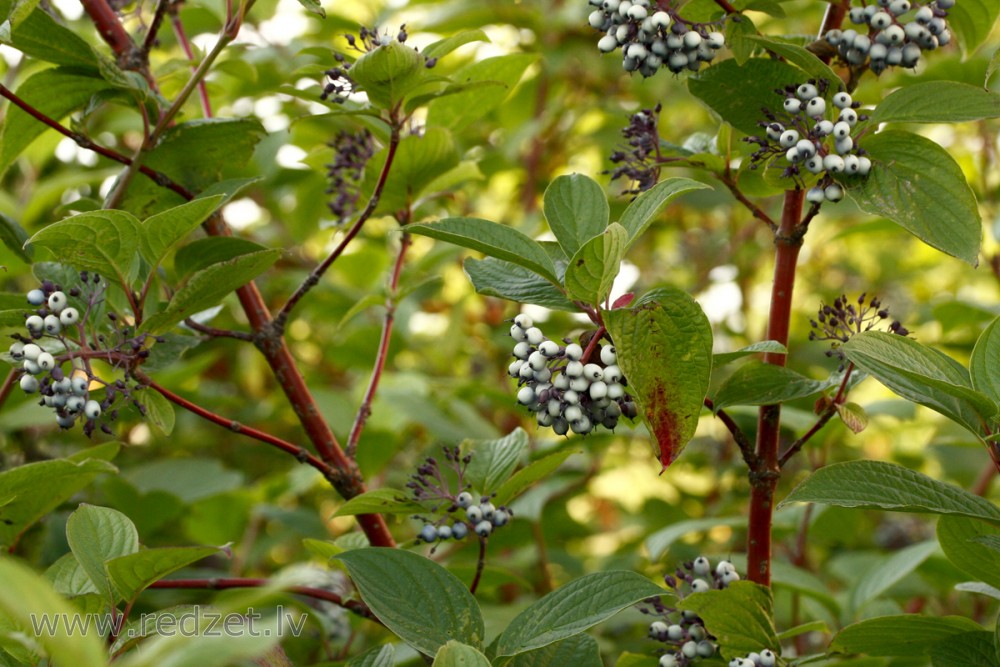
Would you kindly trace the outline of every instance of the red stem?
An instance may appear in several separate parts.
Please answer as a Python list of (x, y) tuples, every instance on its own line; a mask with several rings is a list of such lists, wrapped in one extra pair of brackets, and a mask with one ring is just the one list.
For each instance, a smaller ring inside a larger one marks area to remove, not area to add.
[(352, 427), (346, 447), (346, 454), (351, 460), (355, 457), (357, 446), (367, 420), (371, 413), (371, 407), (386, 361), (393, 327), (396, 308), (396, 294), (398, 289), (399, 281), (407, 250), (411, 244), (410, 236), (404, 231), (401, 241), (401, 245), (395, 261), (388, 288), (389, 295), (386, 300), (386, 311), (376, 359), (368, 386)]
[[(240, 588), (254, 588), (270, 586), (272, 582), (266, 579), (254, 578), (214, 578), (210, 579), (187, 579), (161, 580), (153, 582), (148, 588), (161, 589), (185, 589), (222, 590)], [(365, 618), (380, 622), (362, 602), (353, 600), (345, 600), (334, 592), (306, 586), (291, 586), (283, 589), (289, 592), (331, 602)]]
[[(750, 472), (751, 490), (747, 551), (749, 580), (770, 587), (771, 572), (773, 496), (780, 473), (778, 454), (780, 427), (780, 404), (762, 406), (759, 412), (756, 451), (760, 466)], [(802, 215), (804, 192), (800, 190), (786, 191), (781, 223), (775, 238), (775, 265), (767, 334), (766, 339), (777, 341), (787, 348), (789, 335), (792, 299), (797, 259), (802, 241), (797, 229)], [(785, 366), (786, 354), (765, 353), (763, 362), (780, 366)]]
[[(182, 24), (176, 11), (171, 11), (171, 25), (177, 40), (189, 61), (191, 61), (191, 68), (192, 72), (197, 71), (197, 65), (195, 61), (194, 53)], [(203, 113), (206, 118), (211, 118), (213, 114), (204, 79), (202, 79), (197, 86)]]

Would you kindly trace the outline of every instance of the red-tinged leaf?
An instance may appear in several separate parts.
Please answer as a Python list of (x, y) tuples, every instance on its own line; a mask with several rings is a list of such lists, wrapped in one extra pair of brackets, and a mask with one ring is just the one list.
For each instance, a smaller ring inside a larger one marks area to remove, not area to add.
[(635, 295), (633, 292), (629, 292), (619, 297), (613, 302), (612, 307), (613, 310), (623, 308), (631, 304), (635, 297)]

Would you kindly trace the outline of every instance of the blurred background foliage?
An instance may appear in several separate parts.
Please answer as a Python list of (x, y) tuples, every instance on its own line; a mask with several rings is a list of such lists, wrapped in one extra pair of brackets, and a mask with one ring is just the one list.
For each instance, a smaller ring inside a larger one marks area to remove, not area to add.
[[(614, 194), (628, 186), (604, 176), (630, 114), (660, 104), (660, 136), (669, 143), (741, 156), (750, 149), (686, 92), (686, 79), (663, 72), (648, 80), (623, 74), (617, 56), (600, 57), (584, 1), (328, 1), (326, 20), (307, 13), (291, 0), (259, 0), (245, 27), (208, 78), (208, 92), (218, 117), (256, 117), (269, 132), (247, 164), (227, 164), (226, 177), (259, 177), (223, 213), (238, 235), (286, 252), (258, 284), (275, 309), (336, 242), (343, 231), (327, 208), (329, 142), (339, 130), (360, 127), (350, 116), (332, 116), (318, 100), (323, 72), (361, 24), (394, 32), (404, 23), (417, 48), (464, 29), (482, 28), (492, 41), (466, 45), (436, 65), (442, 75), (487, 56), (530, 53), (533, 60), (502, 105), (454, 132), (457, 151), (471, 166), (467, 179), (425, 200), (416, 209), (415, 221), (462, 213), (501, 221), (532, 235), (542, 232), (541, 193), (557, 175), (578, 172), (597, 177)], [(576, 452), (557, 474), (517, 501), (513, 526), (491, 537), (489, 566), (479, 596), (496, 631), (531, 597), (584, 572), (623, 566), (658, 576), (700, 553), (738, 557), (744, 542), (745, 467), (724, 429), (705, 412), (697, 436), (677, 463), (661, 476), (645, 429), (621, 427), (613, 434), (564, 439), (539, 431), (515, 402), (506, 372), (511, 344), (504, 321), (517, 312), (513, 303), (476, 296), (462, 270), (463, 250), (416, 237), (401, 279), (402, 293), (386, 373), (357, 453), (370, 487), (401, 487), (421, 459), (468, 438), (492, 438), (525, 425), (535, 453), (571, 446)], [(117, 422), (117, 436), (128, 445), (116, 461), (122, 474), (100, 479), (80, 499), (120, 509), (136, 522), (144, 545), (233, 544), (234, 558), (210, 562), (204, 575), (268, 576), (311, 559), (302, 538), (335, 539), (356, 530), (352, 518), (330, 518), (342, 501), (317, 474), (273, 450), (180, 412), (169, 436), (132, 414)], [(837, 369), (824, 344), (808, 342), (809, 318), (839, 295), (878, 294), (917, 339), (965, 362), (981, 328), (1000, 311), (1000, 280), (991, 267), (1000, 248), (999, 123), (987, 121), (953, 126), (914, 126), (954, 154), (976, 192), (986, 224), (984, 253), (977, 270), (934, 251), (889, 222), (861, 214), (850, 201), (826, 206), (806, 237), (796, 285), (790, 366), (820, 379)], [(823, 619), (832, 630), (851, 620), (905, 609), (991, 618), (995, 608), (951, 587), (966, 578), (936, 554), (874, 602), (852, 610), (845, 593), (861, 574), (900, 547), (933, 537), (933, 525), (914, 517), (829, 508), (807, 512), (801, 505), (778, 512), (775, 585), (779, 631), (805, 620)], [(616, 292), (674, 285), (694, 293), (714, 324), (717, 351), (734, 350), (763, 338), (772, 267), (770, 233), (704, 172), (676, 168), (663, 174), (688, 176), (714, 185), (674, 203), (631, 253)], [(401, 235), (393, 219), (376, 217), (295, 313), (287, 334), (292, 347), (336, 435), (345, 440), (370, 373), (381, 329), (387, 272)], [(851, 395), (872, 417), (867, 430), (855, 436), (834, 419), (819, 433), (780, 482), (782, 495), (814, 465), (858, 458), (892, 459), (970, 489), (989, 462), (985, 452), (957, 427), (866, 382)], [(159, 383), (235, 420), (304, 444), (295, 416), (258, 353), (246, 344), (224, 339), (203, 342), (154, 374)], [(2, 176), (0, 211), (31, 233), (69, 213), (97, 208), (119, 169), (49, 130)], [(13, 391), (0, 412), (0, 463), (4, 468), (69, 453), (89, 445), (79, 430), (62, 433), (35, 400)], [(112, 102), (75, 116), (72, 122), (90, 136), (130, 154), (141, 136), (141, 120), (132, 105)], [(926, 57), (920, 75), (981, 85), (1000, 33), (974, 54), (948, 48)], [(817, 32), (826, 3), (795, 0), (774, 5), (784, 17), (750, 13), (762, 33), (807, 36)], [(42, 569), (66, 552), (63, 523), (69, 506), (27, 534), (17, 551)], [(225, 11), (217, 0), (191, 0), (180, 7), (180, 19), (199, 50), (213, 45)], [(185, 82), (190, 67), (170, 30), (164, 29), (150, 64), (168, 98)], [(601, 640), (610, 657), (626, 649), (652, 655), (639, 614), (628, 612), (601, 627)], [(296, 664), (342, 653), (350, 636), (343, 623), (312, 630), (325, 640), (285, 645)], [(869, 106), (916, 77), (903, 70), (865, 79), (854, 97)], [(28, 263), (2, 248), (2, 291), (21, 294), (36, 285)], [(0, 46), (0, 77), (12, 88), (45, 65)], [(433, 556), (469, 579), (477, 553), (472, 541), (439, 548)], [(586, 325), (569, 314), (528, 309), (551, 338), (574, 335)], [(51, 2), (51, 11), (99, 50), (104, 48), (75, 2)], [(785, 410), (788, 443), (812, 424), (811, 398)], [(384, 638), (374, 626), (351, 618), (356, 633), (350, 652)], [(153, 10), (149, 2), (124, 6), (128, 29), (140, 31)], [(229, 298), (213, 325), (245, 330), (236, 300)], [(197, 595), (152, 590), (140, 600), (152, 609)], [(747, 192), (764, 194), (760, 206), (775, 213), (782, 199), (759, 182)], [(412, 540), (420, 524), (408, 520), (391, 522), (398, 541)], [(756, 412), (748, 407), (732, 414), (752, 432)], [(185, 120), (202, 115), (195, 96), (183, 110)], [(613, 198), (612, 220), (628, 202), (628, 195)], [(739, 365), (719, 369), (716, 384)]]

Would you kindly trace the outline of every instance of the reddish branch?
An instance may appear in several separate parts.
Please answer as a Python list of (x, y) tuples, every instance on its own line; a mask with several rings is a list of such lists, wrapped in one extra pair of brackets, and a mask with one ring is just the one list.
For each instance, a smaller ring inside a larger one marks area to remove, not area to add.
[[(214, 578), (210, 579), (186, 579), (164, 580), (153, 582), (149, 587), (156, 589), (184, 589), (221, 590), (241, 588), (258, 588), (270, 586), (273, 582), (266, 579), (252, 578)], [(334, 603), (339, 606), (367, 619), (380, 622), (363, 602), (352, 600), (346, 600), (336, 593), (322, 589), (304, 586), (291, 586), (283, 589), (288, 592)]]
[[(771, 534), (774, 503), (774, 493), (780, 473), (778, 454), (781, 404), (762, 406), (759, 411), (756, 450), (759, 465), (750, 472), (751, 490), (748, 538), (748, 578), (761, 585), (770, 586), (771, 572)], [(797, 228), (801, 219), (804, 196), (803, 190), (786, 191), (781, 222), (775, 238), (775, 265), (767, 334), (766, 339), (777, 341), (787, 348), (789, 333), (793, 290), (797, 260), (802, 240)], [(780, 366), (785, 366), (786, 355), (781, 353), (765, 353), (763, 362)]]
[(406, 253), (411, 243), (410, 235), (404, 232), (390, 278), (388, 289), (389, 295), (386, 300), (386, 310), (376, 359), (368, 386), (361, 404), (358, 410), (347, 442), (346, 453), (349, 458), (354, 458), (360, 437), (369, 416), (376, 391), (387, 359), (396, 308), (396, 297), (401, 273)]

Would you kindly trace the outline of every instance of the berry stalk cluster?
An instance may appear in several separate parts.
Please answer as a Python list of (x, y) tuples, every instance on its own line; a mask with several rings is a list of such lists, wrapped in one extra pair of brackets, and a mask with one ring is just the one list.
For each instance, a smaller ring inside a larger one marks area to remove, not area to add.
[(454, 472), (460, 492), (454, 492), (437, 459), (429, 456), (418, 468), (407, 485), (416, 501), (431, 503), (430, 512), (440, 515), (435, 518), (417, 517), (426, 522), (416, 539), (428, 543), (433, 543), (451, 539), (462, 540), (472, 532), (482, 539), (486, 539), (497, 529), (508, 524), (513, 517), (512, 511), (506, 506), (496, 506), (491, 502), (493, 496), (479, 496), (478, 503), (471, 490), (471, 486), (464, 481), (465, 472), (473, 454), (461, 455), (459, 448), (444, 447), (446, 466)]
[[(565, 435), (570, 431), (582, 435), (590, 434), (599, 424), (613, 431), (622, 415), (633, 420), (637, 415), (637, 406), (626, 391), (627, 381), (617, 363), (617, 353), (611, 344), (592, 350), (586, 359), (584, 347), (573, 342), (563, 346), (546, 338), (527, 315), (521, 313), (514, 320), (509, 333), (516, 343), (511, 354), (516, 358), (508, 367), (509, 376), (519, 379), (518, 402), (536, 414), (537, 422), (540, 426), (552, 428), (559, 435)], [(590, 356), (596, 357), (601, 363), (588, 363)]]
[[(648, 634), (650, 638), (667, 645), (667, 650), (659, 657), (659, 667), (687, 667), (702, 658), (710, 658), (716, 654), (717, 648), (702, 621), (694, 612), (677, 610), (664, 604), (660, 598), (652, 598), (644, 602), (651, 607), (640, 607), (639, 612), (659, 617), (650, 624)], [(674, 591), (679, 600), (691, 594), (726, 588), (731, 583), (741, 579), (733, 564), (723, 559), (713, 568), (710, 560), (704, 556), (700, 556), (693, 561), (685, 563), (672, 575), (664, 576), (664, 582)]]
[(623, 56), (623, 69), (628, 72), (638, 71), (643, 77), (650, 77), (664, 67), (677, 74), (686, 70), (698, 71), (703, 63), (711, 62), (725, 43), (724, 35), (715, 28), (715, 24), (702, 24), (686, 21), (669, 5), (664, 9), (659, 9), (659, 4), (650, 0), (589, 0), (590, 5), (596, 7), (587, 20), (593, 29), (606, 33), (598, 42), (598, 49), (603, 53), (610, 53), (620, 48)]
[[(809, 320), (813, 329), (810, 333), (809, 341), (831, 341), (831, 349), (826, 352), (826, 356), (839, 358), (843, 364), (845, 360), (841, 345), (858, 333), (871, 330), (890, 317), (889, 309), (885, 307), (877, 296), (872, 296), (869, 300), (866, 293), (861, 293), (856, 303), (849, 300), (845, 294), (834, 299), (833, 305), (822, 304), (815, 320)], [(892, 320), (886, 328), (888, 332), (906, 336), (910, 333), (898, 320)]]
[(908, 0), (879, 0), (875, 3), (850, 9), (849, 18), (852, 23), (863, 27), (859, 29), (831, 30), (824, 35), (827, 42), (836, 47), (841, 58), (851, 66), (862, 66), (867, 63), (872, 72), (878, 75), (891, 66), (916, 67), (923, 51), (928, 51), (951, 43), (951, 34), (946, 21), (948, 10), (955, 6), (956, 0), (934, 0), (925, 4), (913, 3)]
[(865, 115), (859, 114), (860, 103), (854, 101), (849, 93), (843, 91), (835, 93), (828, 103), (826, 96), (828, 82), (821, 79), (775, 91), (785, 97), (781, 112), (776, 113), (766, 108), (762, 110), (768, 121), (759, 123), (766, 135), (746, 137), (745, 141), (756, 144), (760, 147), (750, 156), (752, 169), (761, 164), (783, 159), (786, 166), (781, 176), (794, 179), (801, 187), (815, 179), (815, 183), (806, 194), (807, 201), (814, 204), (840, 201), (844, 195), (843, 186), (834, 180), (837, 175), (868, 176), (873, 163), (856, 144), (858, 122), (868, 119)]

